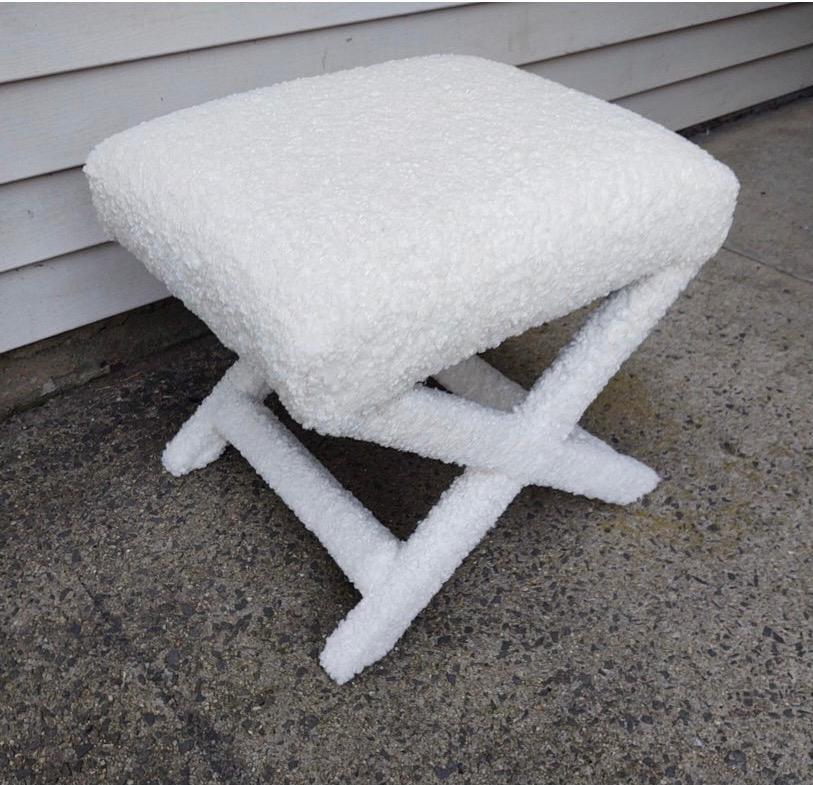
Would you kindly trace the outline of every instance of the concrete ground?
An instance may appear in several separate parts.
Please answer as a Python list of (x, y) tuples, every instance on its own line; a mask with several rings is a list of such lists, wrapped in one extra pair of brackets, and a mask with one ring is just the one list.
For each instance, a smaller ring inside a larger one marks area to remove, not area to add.
[[(805, 785), (813, 781), (813, 264), (811, 253), (813, 100), (808, 99), (719, 128), (697, 140), (736, 170), (744, 186), (734, 229), (728, 242), (584, 417), (587, 428), (661, 471), (663, 484), (639, 505), (620, 508), (540, 488), (528, 488), (414, 624), (391, 655), (342, 688), (329, 681), (316, 662), (323, 640), (358, 598), (320, 546), (232, 449), (217, 463), (177, 481), (160, 469), (159, 451), (231, 361), (213, 338), (207, 336), (138, 362), (0, 423), (0, 783), (481, 783), (488, 785), (660, 783)], [(457, 470), (394, 451), (306, 434), (304, 441), (354, 493), (402, 536), (427, 511)], [(527, 385), (540, 373), (577, 320), (571, 318), (512, 340), (488, 356), (496, 366)]]

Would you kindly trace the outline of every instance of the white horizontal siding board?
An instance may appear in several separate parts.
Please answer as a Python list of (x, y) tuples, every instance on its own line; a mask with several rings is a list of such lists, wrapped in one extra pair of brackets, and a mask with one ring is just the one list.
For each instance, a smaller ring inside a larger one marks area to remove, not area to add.
[(783, 53), (620, 99), (618, 103), (671, 129), (679, 129), (746, 108), (757, 103), (813, 85), (813, 45)]
[(106, 244), (42, 263), (0, 274), (0, 353), (139, 306), (168, 296), (164, 286), (148, 273), (143, 265), (118, 245)]
[(103, 231), (96, 219), (85, 177), (79, 169), (72, 169), (0, 186), (0, 272), (98, 244), (106, 239)]
[(372, 2), (368, 3), (45, 3), (8, 3), (0, 6), (0, 83), (118, 62), (315, 29), (442, 8), (463, 3)]
[(527, 65), (526, 70), (607, 100), (613, 100), (813, 43), (813, 4), (786, 6), (692, 27), (657, 36), (647, 37)]
[(771, 4), (577, 4), (473, 5), (345, 26), (155, 58), (0, 85), (0, 184), (79, 165), (96, 142), (141, 121), (213, 98), (299, 76), (310, 75), (402, 57), (439, 52), (470, 53), (516, 64), (522, 64), (727, 16), (754, 11)]

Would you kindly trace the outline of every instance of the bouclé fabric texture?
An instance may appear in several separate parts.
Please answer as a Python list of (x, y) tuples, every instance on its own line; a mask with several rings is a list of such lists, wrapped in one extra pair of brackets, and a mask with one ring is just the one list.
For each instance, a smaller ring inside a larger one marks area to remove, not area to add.
[(700, 264), (718, 250), (730, 226), (738, 185), (731, 171), (687, 140), (633, 113), (507, 65), (467, 56), (432, 56), (399, 61), (273, 85), (176, 112), (110, 137), (92, 152), (85, 167), (97, 211), (111, 236), (131, 251), (232, 349), (258, 364), (286, 407), (303, 425), (338, 433), (351, 418), (367, 413), (432, 374), (527, 329), (567, 313), (646, 274), (673, 264)]

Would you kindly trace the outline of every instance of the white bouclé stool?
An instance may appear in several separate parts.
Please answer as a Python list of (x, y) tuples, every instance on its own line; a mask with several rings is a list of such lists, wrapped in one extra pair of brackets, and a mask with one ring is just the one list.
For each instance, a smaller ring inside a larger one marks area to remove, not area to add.
[[(232, 443), (324, 545), (363, 597), (328, 639), (320, 661), (335, 681), (344, 682), (384, 655), (526, 484), (543, 485), (619, 504), (631, 503), (655, 487), (659, 477), (650, 468), (616, 451), (577, 426), (584, 411), (708, 258), (719, 249), (730, 226), (738, 187), (733, 173), (688, 141), (635, 114), (506, 65), (463, 56), (435, 56), (394, 62), (275, 85), (170, 114), (111, 137), (94, 149), (85, 167), (97, 212), (112, 236), (137, 256), (240, 357), (164, 451), (164, 466), (176, 476), (207, 465)], [(407, 541), (400, 541), (329, 474), (262, 403), (271, 389), (300, 424), (326, 433), (376, 442), (466, 467)], [(609, 294), (569, 345), (528, 392), (481, 360), (476, 353)], [(431, 375), (448, 393), (421, 384)]]

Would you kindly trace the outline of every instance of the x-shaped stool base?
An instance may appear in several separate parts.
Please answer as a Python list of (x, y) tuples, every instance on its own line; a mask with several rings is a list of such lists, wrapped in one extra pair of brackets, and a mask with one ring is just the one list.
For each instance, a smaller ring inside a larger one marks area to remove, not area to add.
[(526, 484), (544, 485), (614, 503), (629, 504), (654, 488), (659, 480), (655, 472), (634, 459), (620, 454), (576, 425), (587, 407), (647, 335), (696, 272), (696, 266), (672, 266), (613, 293), (587, 320), (584, 326), (528, 393), (476, 356), (434, 376), (453, 395), (419, 386), (347, 425), (339, 434), (403, 449), (466, 467), (406, 542), (396, 538), (351, 494), (341, 486), (262, 403), (271, 388), (244, 357), (232, 367), (164, 451), (163, 464), (176, 477), (210, 463), (231, 442), (323, 544), (363, 597), (331, 635), (320, 657), (321, 665), (341, 684), (386, 654)]

